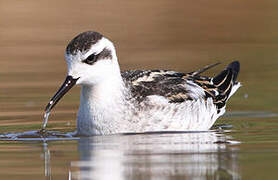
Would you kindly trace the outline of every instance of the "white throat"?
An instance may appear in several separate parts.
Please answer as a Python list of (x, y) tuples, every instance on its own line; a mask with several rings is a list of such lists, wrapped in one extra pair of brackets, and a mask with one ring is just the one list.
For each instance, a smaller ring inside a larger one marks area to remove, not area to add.
[(88, 136), (97, 134), (112, 133), (110, 132), (105, 132), (112, 129), (116, 130), (119, 123), (114, 117), (118, 117), (116, 109), (119, 109), (119, 105), (124, 101), (124, 83), (122, 78), (117, 60), (113, 59), (113, 64), (107, 67), (107, 73), (103, 79), (99, 82), (93, 85), (82, 85), (81, 88), (80, 104), (77, 121), (77, 129), (79, 134)]

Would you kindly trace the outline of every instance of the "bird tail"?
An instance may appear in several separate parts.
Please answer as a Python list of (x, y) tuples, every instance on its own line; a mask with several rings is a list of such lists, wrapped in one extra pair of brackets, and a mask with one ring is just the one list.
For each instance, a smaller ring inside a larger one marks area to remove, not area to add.
[(234, 94), (241, 85), (240, 82), (237, 82), (237, 77), (239, 73), (240, 69), (240, 64), (238, 61), (234, 61), (227, 66), (226, 69), (221, 72), (213, 78), (212, 79), (213, 84), (216, 86), (219, 93), (218, 97), (217, 95), (216, 97), (216, 101), (215, 103), (219, 109), (225, 106), (226, 101)]

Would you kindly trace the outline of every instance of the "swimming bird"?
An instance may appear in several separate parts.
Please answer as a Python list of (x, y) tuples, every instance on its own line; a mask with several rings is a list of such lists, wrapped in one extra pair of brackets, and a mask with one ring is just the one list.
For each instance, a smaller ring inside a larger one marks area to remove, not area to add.
[(204, 131), (209, 130), (219, 116), (224, 114), (227, 100), (235, 93), (241, 84), (236, 80), (240, 69), (240, 63), (235, 61), (228, 65), (224, 70), (214, 77), (206, 77), (199, 74), (218, 64), (211, 65), (199, 70), (187, 73), (183, 73), (167, 70), (132, 70), (121, 72), (118, 61), (115, 48), (112, 42), (101, 34), (93, 31), (88, 31), (80, 34), (70, 41), (65, 52), (65, 57), (68, 68), (67, 76), (63, 84), (47, 105), (45, 109), (45, 117), (43, 129), (46, 127), (48, 116), (51, 110), (66, 93), (75, 85), (81, 85), (80, 105), (77, 117), (77, 134), (86, 136), (111, 134), (120, 133), (135, 133), (159, 131)]

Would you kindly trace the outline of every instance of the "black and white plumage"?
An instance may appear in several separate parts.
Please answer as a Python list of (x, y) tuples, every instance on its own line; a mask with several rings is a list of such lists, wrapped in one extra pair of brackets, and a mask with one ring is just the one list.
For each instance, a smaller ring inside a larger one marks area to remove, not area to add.
[(121, 72), (119, 66), (115, 49), (112, 42), (99, 33), (90, 31), (80, 34), (71, 41), (67, 47), (65, 55), (68, 66), (68, 75), (64, 83), (46, 107), (46, 111), (44, 127), (46, 126), (48, 116), (51, 110), (60, 99), (73, 85), (78, 84), (82, 86), (80, 101), (80, 106), (77, 121), (77, 132), (81, 135), (110, 134), (117, 133), (159, 131), (200, 131), (207, 130), (211, 127), (218, 117), (224, 114), (226, 102), (236, 90), (240, 87), (240, 83), (236, 81), (240, 66), (238, 61), (231, 62), (225, 69), (213, 78), (201, 76), (201, 73), (217, 64), (206, 67), (200, 70), (187, 73), (183, 73), (165, 70), (136, 70)]
[(163, 70), (140, 70), (128, 71), (122, 72), (122, 76), (125, 82), (130, 85), (129, 87), (133, 95), (132, 97), (136, 98), (140, 101), (147, 97), (151, 95), (157, 95), (162, 96), (168, 99), (169, 103), (181, 103), (188, 100), (196, 100), (199, 98), (198, 94), (194, 93), (194, 88), (201, 87), (206, 94), (200, 98), (212, 98), (214, 102), (218, 109), (221, 109), (225, 104), (231, 92), (233, 85), (237, 84), (236, 77), (239, 71), (239, 61), (234, 61), (236, 62), (231, 63), (228, 67), (217, 76), (212, 78), (201, 76), (199, 71), (188, 73), (182, 73), (173, 71)]

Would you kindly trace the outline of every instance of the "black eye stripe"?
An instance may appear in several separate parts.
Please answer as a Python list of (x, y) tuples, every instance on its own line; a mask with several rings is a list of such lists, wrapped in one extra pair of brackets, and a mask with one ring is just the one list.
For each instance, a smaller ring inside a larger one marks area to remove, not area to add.
[(89, 56), (84, 60), (82, 62), (90, 65), (94, 64), (97, 61), (103, 59), (112, 59), (112, 55), (111, 51), (105, 48), (98, 54), (92, 54)]
[(102, 59), (112, 59), (112, 55), (111, 51), (106, 48), (104, 48), (102, 52), (98, 54), (99, 57), (97, 58)]
[(97, 61), (97, 56), (99, 55), (92, 54), (91, 55), (86, 58), (86, 59), (81, 62), (83, 62), (87, 64), (91, 65)]

